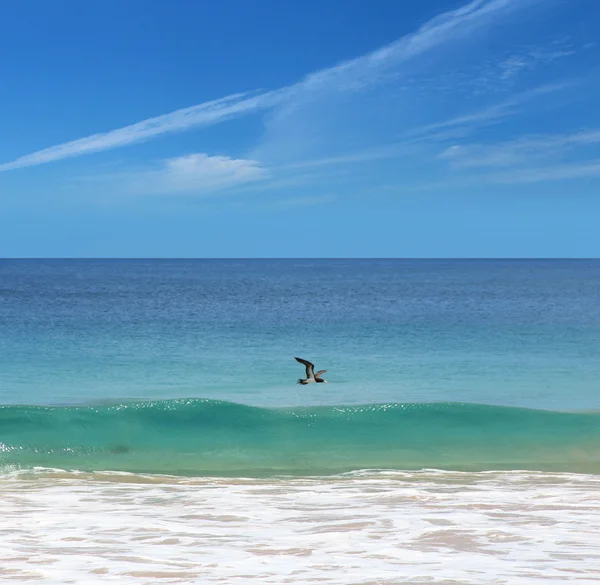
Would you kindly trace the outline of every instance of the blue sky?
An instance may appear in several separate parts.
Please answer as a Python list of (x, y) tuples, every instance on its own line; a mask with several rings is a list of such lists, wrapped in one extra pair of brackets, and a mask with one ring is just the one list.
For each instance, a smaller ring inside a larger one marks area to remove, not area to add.
[(0, 257), (600, 257), (600, 5), (597, 0), (369, 0), (171, 2), (150, 0), (54, 1), (23, 0), (0, 5)]

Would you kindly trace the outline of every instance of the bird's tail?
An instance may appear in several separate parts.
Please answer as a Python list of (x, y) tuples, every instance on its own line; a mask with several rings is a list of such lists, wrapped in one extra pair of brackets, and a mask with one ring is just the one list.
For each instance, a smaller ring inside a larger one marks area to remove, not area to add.
[(298, 379), (297, 382), (297, 384), (303, 384), (303, 379)]

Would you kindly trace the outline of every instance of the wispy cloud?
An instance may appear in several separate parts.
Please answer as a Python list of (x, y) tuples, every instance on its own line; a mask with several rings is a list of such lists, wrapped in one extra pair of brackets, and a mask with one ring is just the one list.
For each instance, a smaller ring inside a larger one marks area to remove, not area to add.
[[(451, 185), (461, 187), (479, 187), (487, 185), (529, 184), (597, 178), (600, 177), (600, 159), (596, 158), (584, 162), (564, 163), (541, 165), (524, 168), (514, 168), (497, 171), (467, 175), (462, 175), (454, 180), (450, 179), (445, 180), (444, 186)], [(442, 183), (438, 185), (433, 187), (441, 187)]]
[[(414, 128), (396, 137), (396, 141), (390, 144), (382, 144), (375, 147), (359, 149), (334, 156), (326, 156), (306, 159), (278, 165), (276, 169), (278, 173), (303, 173), (307, 170), (330, 167), (354, 167), (388, 159), (400, 160), (424, 154), (423, 148), (430, 147), (435, 148), (450, 142), (451, 146), (447, 147), (436, 157), (460, 165), (471, 151), (471, 146), (460, 146), (451, 143), (457, 139), (463, 139), (483, 128), (499, 123), (506, 118), (514, 115), (529, 102), (541, 96), (558, 93), (572, 86), (572, 84), (549, 84), (526, 91), (514, 94), (509, 98), (469, 113), (444, 119)], [(486, 146), (474, 145), (472, 149), (483, 158)]]
[(499, 77), (504, 80), (508, 80), (513, 79), (524, 72), (532, 71), (542, 65), (552, 63), (558, 60), (572, 55), (576, 53), (575, 48), (557, 48), (540, 47), (538, 48), (531, 48), (510, 56), (498, 63)]
[(533, 183), (564, 180), (573, 180), (600, 177), (600, 158), (582, 163), (564, 164), (519, 170), (502, 174), (489, 175), (487, 178), (488, 182), (514, 184), (517, 183)]
[(546, 44), (534, 45), (527, 43), (515, 47), (511, 46), (503, 53), (495, 56), (491, 59), (487, 59), (477, 66), (477, 74), (472, 78), (474, 94), (483, 93), (495, 93), (513, 89), (522, 79), (542, 68), (549, 68), (578, 53), (583, 47), (578, 46), (572, 41), (565, 37), (551, 41)]
[(600, 144), (600, 129), (594, 129), (574, 133), (536, 136), (525, 136), (515, 140), (492, 144), (478, 144), (452, 145), (439, 154), (439, 158), (446, 160), (455, 168), (524, 166), (545, 159), (552, 159), (567, 154), (575, 148), (582, 148)]
[(389, 45), (368, 54), (309, 75), (303, 80), (292, 86), (251, 96), (244, 94), (236, 94), (172, 112), (107, 132), (96, 134), (43, 149), (20, 157), (0, 165), (0, 172), (48, 163), (68, 158), (117, 148), (147, 140), (166, 133), (177, 132), (217, 123), (239, 116), (276, 107), (274, 115), (267, 128), (272, 134), (277, 122), (298, 108), (304, 106), (313, 99), (322, 100), (323, 92), (338, 94), (355, 91), (383, 82), (402, 63), (451, 40), (467, 36), (476, 29), (487, 24), (497, 15), (534, 0), (475, 0), (460, 8), (440, 15), (428, 22), (415, 33), (408, 35)]
[[(519, 93), (514, 93), (508, 98), (463, 114), (420, 126), (406, 133), (405, 137), (425, 137), (430, 136), (435, 139), (437, 137), (450, 137), (456, 134), (459, 128), (462, 135), (469, 133), (472, 129), (496, 123), (509, 116), (516, 114), (520, 107), (543, 96), (559, 92), (571, 87), (573, 83), (555, 83), (542, 85)], [(446, 131), (450, 128), (450, 133), (440, 134), (440, 131)]]
[(273, 106), (282, 97), (282, 92), (272, 91), (249, 97), (247, 94), (236, 94), (187, 108), (177, 110), (171, 113), (147, 119), (131, 125), (107, 132), (93, 135), (54, 146), (20, 157), (8, 163), (0, 164), (0, 172), (14, 169), (33, 166), (91, 153), (109, 150), (145, 141), (163, 134), (182, 131), (218, 123), (229, 119)]
[[(553, 75), (544, 77), (538, 73), (577, 53), (578, 48), (567, 40), (537, 39), (540, 43), (514, 46), (510, 38), (498, 38), (502, 51), (489, 50), (488, 33), (501, 22), (514, 22), (516, 12), (541, 0), (476, 0), (434, 18), (419, 29), (378, 50), (310, 74), (289, 87), (253, 94), (236, 94), (152, 118), (122, 128), (53, 146), (0, 165), (0, 172), (123, 147), (173, 132), (180, 132), (259, 112), (265, 114), (264, 132), (250, 151), (236, 158), (199, 153), (173, 157), (99, 180), (114, 180), (127, 193), (201, 195), (232, 190), (239, 194), (258, 190), (287, 192), (287, 206), (315, 205), (333, 200), (317, 194), (346, 186), (366, 185), (381, 178), (381, 185), (407, 185), (457, 179), (466, 184), (524, 182), (598, 176), (598, 163), (593, 152), (577, 163), (567, 158), (570, 151), (600, 144), (600, 130), (584, 130), (542, 135), (546, 127), (535, 127), (536, 115), (530, 127), (521, 125), (534, 106), (537, 114), (575, 96), (575, 83)], [(308, 196), (301, 192), (309, 184), (314, 191)]]
[(364, 86), (383, 81), (386, 71), (442, 45), (450, 41), (455, 42), (470, 35), (475, 31), (492, 23), (495, 16), (502, 13), (507, 13), (537, 0), (474, 0), (460, 8), (440, 14), (429, 21), (413, 33), (407, 35), (390, 44), (364, 56), (344, 62), (334, 67), (310, 74), (302, 83), (297, 85), (296, 89), (311, 92), (321, 88), (330, 89), (334, 86), (335, 91), (358, 89)]
[[(518, 112), (521, 105), (529, 101), (540, 100), (565, 87), (566, 83), (543, 83), (538, 79), (536, 88), (530, 84), (517, 88), (507, 87), (503, 95), (493, 91), (489, 96), (477, 90), (477, 80), (484, 74), (490, 76), (489, 65), (492, 55), (488, 48), (484, 33), (505, 19), (516, 18), (515, 12), (536, 3), (536, 0), (479, 0), (434, 18), (416, 31), (374, 52), (310, 75), (294, 86), (276, 106), (266, 114), (266, 129), (262, 140), (251, 153), (252, 157), (274, 164), (291, 164), (304, 160), (333, 160), (361, 149), (374, 150), (384, 143), (396, 143), (412, 138), (430, 136), (441, 132), (454, 134), (491, 125)], [(539, 46), (535, 57), (527, 53), (528, 71), (545, 66), (559, 56), (542, 57), (543, 49)], [(507, 73), (505, 69), (493, 73), (498, 79)], [(480, 65), (483, 60), (485, 69), (482, 73)]]

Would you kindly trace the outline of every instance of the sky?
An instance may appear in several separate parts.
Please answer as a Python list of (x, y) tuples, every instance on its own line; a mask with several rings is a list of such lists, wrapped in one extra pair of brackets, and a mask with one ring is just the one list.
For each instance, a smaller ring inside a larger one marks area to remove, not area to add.
[(153, 0), (23, 1), (0, 4), (0, 257), (529, 257), (600, 257), (600, 3), (596, 0), (271, 0), (223, 0), (211, 2)]

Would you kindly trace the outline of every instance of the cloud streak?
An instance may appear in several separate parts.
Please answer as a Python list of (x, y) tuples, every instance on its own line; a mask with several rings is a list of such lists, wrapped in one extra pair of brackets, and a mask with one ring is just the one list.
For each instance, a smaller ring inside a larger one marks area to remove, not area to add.
[(534, 160), (546, 159), (564, 155), (574, 148), (583, 148), (600, 144), (600, 130), (595, 130), (582, 131), (569, 134), (538, 136), (527, 136), (511, 141), (494, 144), (481, 144), (453, 145), (442, 152), (438, 157), (447, 160), (454, 168), (491, 167), (502, 167), (515, 166), (527, 164)]
[[(490, 96), (480, 93), (473, 99), (475, 80), (481, 73), (479, 66), (472, 65), (486, 49), (484, 32), (508, 17), (514, 18), (514, 12), (533, 4), (537, 0), (476, 0), (459, 9), (447, 12), (431, 20), (417, 30), (380, 49), (330, 68), (313, 73), (294, 86), (280, 103), (266, 115), (265, 133), (261, 141), (251, 152), (252, 157), (277, 165), (311, 159), (315, 160), (341, 156), (359, 149), (371, 150), (383, 143), (389, 143), (442, 129), (488, 125), (515, 112), (517, 104), (500, 95), (500, 104), (490, 103)], [(519, 88), (517, 94), (524, 94), (524, 88)], [(498, 91), (491, 98), (498, 101)]]
[(163, 134), (183, 131), (193, 128), (215, 124), (273, 106), (282, 96), (282, 92), (272, 91), (250, 97), (246, 94), (236, 94), (187, 108), (177, 110), (171, 113), (147, 119), (137, 123), (108, 132), (96, 134), (83, 138), (57, 145), (22, 156), (8, 163), (0, 164), (0, 171), (5, 171), (39, 165), (86, 154), (109, 150), (145, 141)]
[(476, 29), (489, 23), (497, 14), (536, 0), (474, 0), (461, 8), (436, 16), (417, 31), (373, 52), (311, 74), (298, 83), (291, 86), (250, 96), (246, 94), (235, 94), (172, 112), (104, 133), (100, 133), (46, 148), (20, 157), (0, 165), (0, 172), (49, 163), (64, 159), (118, 148), (148, 140), (161, 135), (219, 123), (229, 119), (275, 108), (275, 114), (269, 125), (272, 130), (276, 121), (285, 118), (299, 106), (303, 107), (314, 98), (321, 99), (324, 93), (343, 94), (381, 83), (400, 64), (447, 42), (467, 36)]
[(600, 177), (600, 159), (596, 159), (581, 163), (566, 164), (537, 168), (533, 168), (514, 171), (501, 174), (491, 174), (485, 179), (491, 183), (506, 184), (533, 183), (566, 180), (574, 180)]
[[(563, 163), (541, 166), (533, 166), (522, 168), (513, 168), (500, 171), (467, 175), (462, 175), (456, 182), (448, 178), (444, 183), (445, 187), (451, 184), (456, 187), (480, 187), (484, 185), (509, 185), (526, 184), (587, 179), (594, 179), (600, 177), (600, 159), (591, 159), (584, 162)], [(431, 184), (429, 188), (439, 188), (443, 184)]]
[(474, 0), (464, 6), (434, 17), (414, 33), (409, 34), (390, 44), (371, 53), (310, 75), (301, 84), (302, 89), (311, 91), (323, 85), (329, 86), (333, 83), (337, 88), (357, 89), (366, 84), (381, 80), (381, 74), (388, 68), (424, 53), (446, 42), (467, 36), (480, 27), (489, 24), (494, 15), (531, 2), (536, 0), (524, 0), (520, 2), (513, 0)]

